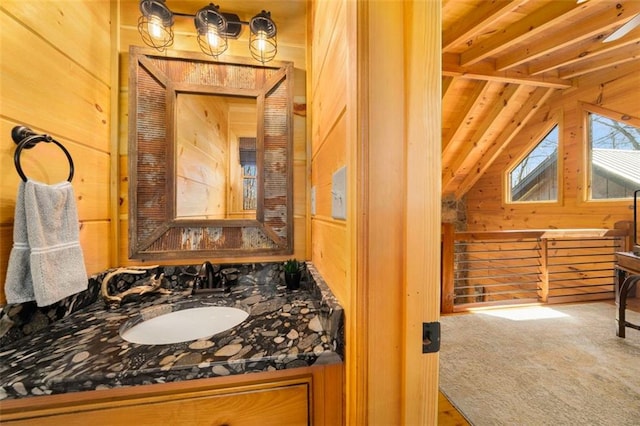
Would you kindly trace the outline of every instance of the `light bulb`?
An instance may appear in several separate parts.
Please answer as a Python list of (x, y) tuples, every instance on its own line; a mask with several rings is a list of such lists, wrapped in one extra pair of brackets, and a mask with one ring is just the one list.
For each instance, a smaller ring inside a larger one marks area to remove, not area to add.
[(257, 49), (262, 52), (264, 52), (266, 47), (266, 43), (267, 35), (265, 31), (258, 31), (257, 36)]
[(208, 44), (212, 47), (218, 47), (219, 43), (219, 35), (218, 31), (216, 27), (212, 25), (208, 25), (207, 34), (207, 40)]
[(163, 34), (163, 29), (164, 27), (161, 18), (153, 14), (148, 21), (148, 32), (151, 37), (157, 39), (161, 39)]

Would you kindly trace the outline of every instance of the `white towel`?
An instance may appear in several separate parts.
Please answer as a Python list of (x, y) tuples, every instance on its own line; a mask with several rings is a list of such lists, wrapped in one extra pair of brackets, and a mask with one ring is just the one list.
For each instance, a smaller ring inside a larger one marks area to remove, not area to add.
[(73, 188), (69, 182), (49, 185), (29, 180), (25, 183), (20, 182), (16, 204), (14, 224), (14, 244), (10, 256), (5, 287), (5, 291), (8, 303), (21, 303), (35, 299), (38, 306), (48, 306), (66, 297), (86, 289), (88, 282), (82, 250), (79, 242), (78, 217)]

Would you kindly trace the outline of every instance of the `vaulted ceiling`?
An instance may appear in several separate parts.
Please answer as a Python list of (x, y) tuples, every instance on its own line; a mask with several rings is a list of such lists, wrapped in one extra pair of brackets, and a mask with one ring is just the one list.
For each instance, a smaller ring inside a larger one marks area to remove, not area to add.
[(443, 78), (442, 98), (443, 102), (442, 156), (443, 160), (442, 189), (443, 195), (453, 194), (457, 198), (461, 197), (473, 186), (506, 146), (526, 124), (538, 106), (544, 103), (554, 92), (578, 86), (581, 77), (625, 62), (634, 61), (640, 65), (640, 25), (616, 41), (602, 41), (640, 13), (640, 1), (580, 0), (443, 0), (442, 18)]

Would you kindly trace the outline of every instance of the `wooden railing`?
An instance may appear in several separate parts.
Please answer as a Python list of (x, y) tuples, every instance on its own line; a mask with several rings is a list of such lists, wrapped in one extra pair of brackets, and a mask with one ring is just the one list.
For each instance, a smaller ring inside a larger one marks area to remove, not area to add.
[(592, 229), (540, 230), (482, 232), (454, 232), (452, 224), (443, 224), (442, 241), (442, 292), (441, 309), (443, 313), (459, 311), (478, 306), (533, 302), (550, 303), (610, 299), (614, 298), (614, 253), (629, 250), (631, 226), (626, 222), (622, 222), (614, 229)]

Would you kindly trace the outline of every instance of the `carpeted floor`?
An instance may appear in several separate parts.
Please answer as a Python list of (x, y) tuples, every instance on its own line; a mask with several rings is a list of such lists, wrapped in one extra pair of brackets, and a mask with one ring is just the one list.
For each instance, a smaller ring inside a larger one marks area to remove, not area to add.
[[(640, 425), (640, 331), (627, 328), (625, 340), (615, 336), (615, 305), (608, 303), (598, 302), (581, 304), (541, 307), (498, 309), (463, 315), (445, 316), (441, 317), (442, 335), (440, 357), (440, 389), (473, 425), (604, 425), (609, 426)], [(627, 311), (627, 320), (640, 325), (640, 314)]]

